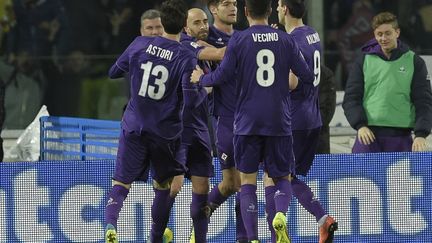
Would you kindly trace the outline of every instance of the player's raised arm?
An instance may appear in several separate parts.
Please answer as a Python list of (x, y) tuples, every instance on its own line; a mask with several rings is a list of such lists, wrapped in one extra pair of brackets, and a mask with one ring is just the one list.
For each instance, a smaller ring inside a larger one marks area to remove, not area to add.
[(198, 55), (199, 60), (217, 61), (221, 61), (223, 59), (226, 49), (226, 47), (219, 48), (213, 47), (205, 47), (200, 51), (199, 56)]
[(197, 70), (191, 77), (191, 82), (195, 83), (199, 81), (201, 85), (206, 87), (217, 86), (229, 81), (233, 81), (235, 79), (234, 74), (235, 76), (235, 68), (237, 65), (237, 61), (234, 54), (235, 50), (235, 38), (234, 35), (230, 41), (229, 41), (227, 49), (225, 53), (225, 56), (222, 61), (221, 65), (217, 67), (217, 69), (207, 74), (203, 75), (199, 75), (201, 71)]
[(135, 48), (137, 48), (137, 44), (140, 43), (136, 40), (143, 37), (137, 37), (128, 47), (119, 57), (109, 70), (108, 76), (113, 79), (118, 78), (122, 78), (123, 74), (129, 72), (129, 62), (131, 50)]

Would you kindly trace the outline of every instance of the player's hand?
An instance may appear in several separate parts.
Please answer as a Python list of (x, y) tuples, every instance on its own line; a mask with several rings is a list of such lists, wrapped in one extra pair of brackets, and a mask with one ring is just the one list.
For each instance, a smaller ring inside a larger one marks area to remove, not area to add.
[(364, 126), (358, 130), (358, 134), (357, 135), (359, 140), (361, 144), (366, 145), (368, 145), (374, 142), (375, 140), (375, 136), (374, 134), (368, 127)]
[(270, 26), (275, 29), (278, 29), (278, 24), (271, 24)]
[(427, 146), (426, 139), (422, 137), (416, 137), (413, 142), (412, 146), (412, 150), (413, 152), (417, 152), (426, 151)]
[(289, 77), (289, 88), (290, 90), (294, 90), (298, 85), (298, 83), (299, 81), (297, 76), (291, 71), (290, 70)]
[(191, 77), (191, 83), (198, 83), (200, 79), (200, 78), (204, 73), (202, 69), (197, 65), (196, 64), (196, 69), (192, 72)]

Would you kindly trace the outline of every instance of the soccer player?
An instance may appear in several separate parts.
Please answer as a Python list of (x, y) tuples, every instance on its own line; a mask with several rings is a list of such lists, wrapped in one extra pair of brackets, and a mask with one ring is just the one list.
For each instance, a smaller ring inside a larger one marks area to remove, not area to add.
[[(222, 172), (222, 180), (217, 186), (213, 187), (209, 195), (209, 205), (212, 212), (218, 208), (223, 203), (232, 195), (240, 190), (240, 180), (239, 173), (235, 167), (233, 141), (233, 131), (234, 115), (236, 98), (234, 82), (229, 82), (222, 86), (214, 86), (212, 100), (213, 104), (211, 110), (216, 121), (216, 146)], [(218, 48), (226, 46), (231, 37), (235, 32), (233, 25), (237, 20), (237, 0), (209, 0), (207, 5), (214, 18), (214, 23), (209, 29), (209, 35), (207, 39), (208, 43)], [(239, 199), (240, 195), (236, 194), (236, 237), (239, 242), (247, 242), (247, 236), (241, 220)]]
[[(109, 194), (109, 199), (105, 210), (106, 221), (105, 242), (118, 242), (117, 233), (117, 221), (122, 207), (132, 183), (137, 180), (146, 180), (147, 175), (146, 171), (149, 166), (151, 167), (155, 196), (152, 207), (152, 224), (149, 242), (158, 243), (164, 242), (163, 235), (175, 197), (170, 197), (170, 184), (174, 176), (184, 174), (186, 169), (180, 144), (182, 128), (182, 117), (183, 97), (182, 86), (187, 87), (190, 78), (190, 74), (196, 64), (195, 55), (178, 42), (187, 17), (187, 9), (184, 3), (178, 0), (167, 0), (161, 6), (161, 19), (164, 30), (162, 37), (137, 37), (117, 60), (110, 70), (109, 77), (114, 78), (121, 77), (124, 73), (129, 72), (131, 79), (131, 96), (122, 120), (122, 130), (120, 135), (116, 166), (113, 178), (113, 187)], [(196, 102), (187, 99), (188, 95), (184, 95), (186, 104)]]
[[(161, 20), (161, 14), (158, 10), (154, 9), (149, 9), (144, 12), (141, 16), (141, 20), (140, 31), (141, 35), (144, 36), (155, 37), (160, 36), (164, 33), (164, 29)], [(170, 196), (174, 198), (180, 191), (183, 184), (183, 175), (176, 175), (170, 185)], [(172, 237), (172, 232), (169, 228), (165, 233), (171, 235), (166, 237)]]
[[(188, 169), (187, 177), (191, 179), (192, 183), (192, 202), (190, 206), (190, 211), (194, 229), (191, 237), (190, 242), (206, 242), (206, 238), (208, 230), (208, 223), (209, 209), (207, 204), (209, 188), (209, 177), (214, 176), (214, 170), (212, 162), (210, 136), (208, 126), (208, 103), (207, 94), (211, 92), (211, 88), (205, 88), (199, 85), (195, 85), (190, 83), (188, 88), (190, 95), (194, 95), (197, 100), (196, 106), (185, 106), (183, 114), (184, 129), (182, 135), (182, 146), (186, 154), (186, 165)], [(217, 49), (213, 47), (206, 47), (198, 45), (196, 41), (206, 41), (209, 32), (208, 19), (206, 13), (200, 9), (193, 8), (188, 11), (188, 15), (185, 30), (188, 35), (182, 34), (181, 43), (195, 53), (197, 58), (209, 57), (215, 60), (221, 60), (224, 50), (220, 52), (221, 49)], [(209, 70), (208, 62), (204, 61), (197, 62), (201, 68), (205, 70)], [(202, 55), (206, 51), (210, 53)]]
[[(320, 67), (321, 49), (319, 34), (312, 28), (304, 24), (302, 20), (305, 13), (305, 5), (303, 0), (279, 0), (277, 10), (280, 24), (284, 25), (286, 30), (293, 38), (296, 42), (308, 65), (311, 72), (314, 76), (314, 80), (313, 85), (301, 85), (291, 92), (292, 110), (292, 123), (293, 149), (296, 161), (296, 175), (306, 176), (310, 169), (316, 152), (319, 139), (320, 128), (322, 125), (318, 99), (318, 87), (321, 71)], [(337, 224), (331, 216), (327, 215), (321, 204), (314, 196), (309, 186), (295, 175), (290, 183), (292, 184), (293, 194), (304, 208), (315, 217), (318, 223), (320, 236), (319, 242), (332, 242), (334, 232), (337, 228)], [(275, 206), (271, 203), (277, 189), (269, 178), (265, 176), (264, 180), (266, 200), (266, 208), (267, 218), (272, 234), (272, 242), (275, 242), (275, 235), (271, 226), (271, 222), (275, 213)]]
[[(277, 213), (273, 220), (273, 226), (276, 231), (277, 242), (290, 242), (288, 235), (285, 215), (292, 197), (291, 180), (295, 165), (292, 147), (290, 104), (290, 88), (294, 88), (297, 80), (289, 83), (289, 76), (290, 70), (299, 77), (302, 82), (312, 84), (313, 76), (292, 37), (286, 33), (268, 26), (268, 18), (271, 12), (271, 0), (246, 0), (245, 13), (250, 25), (248, 29), (233, 34), (229, 43), (222, 63), (215, 71), (203, 76), (202, 70), (195, 70), (192, 74), (191, 82), (196, 82), (200, 81), (203, 86), (213, 86), (217, 84), (227, 84), (235, 82), (235, 92), (237, 96), (235, 108), (234, 133), (234, 152), (237, 169), (240, 171), (241, 187), (240, 197), (241, 213), (247, 234), (247, 241), (258, 242), (258, 210), (256, 189), (257, 175), (260, 162), (264, 162), (264, 168), (273, 179), (278, 193), (275, 194), (274, 201)], [(233, 76), (237, 76), (236, 82)]]

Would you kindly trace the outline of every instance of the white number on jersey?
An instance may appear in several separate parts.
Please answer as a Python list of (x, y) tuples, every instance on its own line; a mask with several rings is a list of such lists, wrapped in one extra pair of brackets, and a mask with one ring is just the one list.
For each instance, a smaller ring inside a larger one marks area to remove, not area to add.
[[(153, 62), (148, 62), (141, 65), (141, 69), (144, 69), (141, 86), (138, 95), (145, 97), (149, 97), (156, 100), (160, 100), (163, 96), (165, 92), (166, 88), (165, 84), (168, 78), (169, 74), (167, 68), (161, 65), (157, 65), (153, 67)], [(150, 75), (155, 76), (155, 85), (157, 85), (157, 91), (155, 93), (156, 87), (152, 85), (149, 85), (149, 81)]]
[[(275, 75), (273, 67), (275, 60), (274, 53), (270, 50), (266, 49), (262, 49), (257, 53), (256, 60), (258, 68), (256, 74), (256, 79), (259, 85), (263, 87), (268, 87), (272, 85), (274, 83)], [(265, 74), (267, 74), (266, 76), (265, 78)]]
[(313, 84), (315, 87), (319, 85), (320, 81), (321, 74), (320, 57), (320, 52), (317, 50), (315, 50), (314, 53), (314, 72), (314, 80)]

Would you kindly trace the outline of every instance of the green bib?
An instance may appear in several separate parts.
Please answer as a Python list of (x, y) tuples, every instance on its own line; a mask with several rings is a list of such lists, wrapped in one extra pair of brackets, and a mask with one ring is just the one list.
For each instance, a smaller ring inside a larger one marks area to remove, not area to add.
[(409, 51), (396, 60), (387, 61), (375, 55), (366, 55), (363, 66), (364, 80), (364, 92), (363, 103), (367, 116), (369, 126), (380, 126), (391, 127), (410, 128), (414, 127), (415, 115), (415, 110), (410, 98), (411, 90), (411, 86), (414, 70), (414, 53)]

